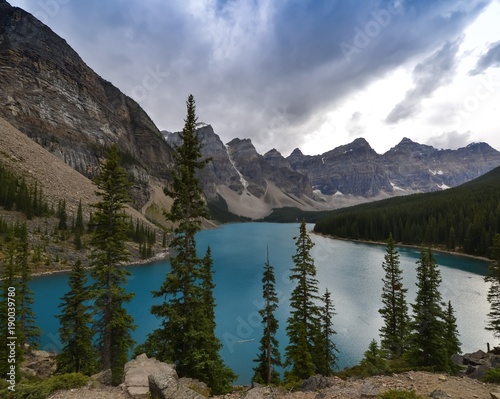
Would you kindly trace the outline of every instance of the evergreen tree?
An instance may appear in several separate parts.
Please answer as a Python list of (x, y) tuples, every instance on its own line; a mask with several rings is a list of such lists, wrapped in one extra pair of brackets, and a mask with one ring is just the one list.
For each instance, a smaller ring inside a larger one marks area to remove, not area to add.
[(364, 355), (363, 360), (359, 363), (364, 367), (364, 372), (368, 375), (376, 375), (385, 374), (389, 369), (389, 364), (384, 357), (384, 352), (378, 345), (374, 338), (370, 343), (368, 348)]
[(99, 202), (93, 205), (95, 212), (93, 216), (94, 230), (91, 242), (93, 249), (91, 257), (91, 273), (95, 282), (92, 287), (92, 295), (94, 299), (94, 312), (97, 317), (95, 322), (94, 329), (97, 334), (97, 348), (99, 353), (101, 370), (112, 369), (112, 384), (117, 385), (122, 383), (123, 367), (127, 360), (127, 353), (134, 343), (130, 332), (135, 328), (132, 317), (128, 314), (123, 305), (131, 300), (134, 295), (126, 292), (125, 287), (130, 272), (121, 267), (129, 258), (129, 254), (125, 246), (128, 225), (124, 207), (129, 198), (127, 189), (129, 185), (125, 170), (120, 166), (118, 148), (115, 144), (108, 151), (107, 158), (101, 166), (100, 171), (94, 182), (98, 189), (96, 193), (100, 198)]
[(500, 337), (500, 234), (496, 234), (493, 240), (493, 244), (491, 250), (491, 261), (489, 265), (489, 270), (488, 274), (485, 278), (485, 281), (490, 283), (490, 287), (488, 293), (487, 298), (490, 305), (490, 311), (488, 314), (489, 321), (486, 329), (492, 331), (497, 338)]
[(334, 306), (331, 298), (331, 294), (327, 288), (322, 298), (323, 304), (320, 316), (321, 327), (320, 336), (317, 341), (315, 351), (316, 353), (315, 358), (317, 359), (316, 364), (316, 373), (327, 376), (331, 375), (336, 367), (336, 363), (337, 357), (336, 353), (338, 351), (331, 337), (337, 332), (333, 328), (333, 324), (332, 319), (335, 314)]
[[(446, 345), (447, 352), (449, 357), (461, 353), (461, 344), (458, 338), (459, 334), (456, 322), (456, 318), (454, 314), (454, 310), (452, 306), (451, 301), (448, 301), (448, 305), (446, 309), (445, 320), (445, 326), (446, 328), (444, 341)], [(460, 370), (459, 366), (450, 361), (451, 370), (454, 374)]]
[(38, 326), (36, 326), (36, 317), (32, 307), (34, 300), (34, 294), (29, 286), (29, 282), (32, 277), (32, 272), (28, 257), (29, 257), (29, 252), (28, 235), (26, 223), (24, 223), (16, 226), (15, 254), (17, 266), (19, 274), (19, 287), (16, 299), (19, 303), (19, 309), (18, 318), (19, 326), (22, 332), (22, 336), (21, 343), (23, 348), (25, 343), (37, 349), (41, 332)]
[(62, 302), (59, 306), (62, 310), (60, 315), (57, 316), (60, 322), (60, 328), (59, 330), (61, 342), (64, 346), (61, 352), (57, 357), (57, 361), (58, 371), (64, 373), (82, 373), (90, 376), (95, 371), (96, 365), (96, 355), (92, 345), (93, 332), (90, 327), (92, 320), (92, 315), (90, 309), (87, 303), (91, 298), (90, 288), (86, 286), (87, 281), (84, 268), (79, 259), (75, 264), (69, 276), (69, 285), (70, 291), (61, 298)]
[(85, 230), (84, 226), (83, 217), (82, 204), (81, 199), (80, 199), (77, 211), (76, 219), (74, 229), (74, 243), (77, 250), (79, 250), (83, 248), (82, 237), (83, 235)]
[(216, 305), (213, 294), (215, 286), (213, 279), (213, 262), (211, 254), (211, 248), (208, 246), (205, 256), (202, 260), (201, 269), (201, 280), (200, 282), (202, 306), (195, 310), (200, 325), (199, 332), (199, 339), (195, 342), (191, 352), (188, 354), (190, 363), (191, 373), (204, 382), (209, 386), (213, 394), (217, 394), (229, 392), (232, 388), (231, 383), (237, 377), (230, 368), (226, 367), (219, 353), (222, 346), (220, 340), (216, 337), (215, 332), (216, 325), (215, 318), (215, 309)]
[[(171, 268), (159, 290), (152, 292), (155, 298), (164, 298), (164, 302), (151, 308), (151, 313), (162, 320), (160, 328), (149, 335), (144, 347), (148, 353), (160, 360), (173, 362), (179, 375), (198, 379), (205, 382), (212, 390), (213, 394), (226, 389), (235, 376), (223, 363), (220, 356), (212, 357), (220, 348), (221, 344), (214, 336), (214, 320), (200, 314), (207, 311), (204, 301), (211, 285), (203, 265), (204, 261), (197, 256), (195, 236), (201, 228), (202, 219), (208, 217), (205, 200), (196, 173), (204, 167), (208, 160), (201, 160), (201, 145), (196, 130), (196, 118), (194, 97), (190, 95), (187, 102), (187, 115), (184, 128), (180, 136), (182, 144), (175, 147), (174, 158), (176, 166), (173, 171), (172, 186), (164, 192), (173, 198), (173, 205), (166, 217), (174, 223), (175, 228), (171, 246), (173, 255), (170, 259)], [(209, 317), (213, 317), (213, 313), (209, 312)], [(210, 370), (206, 369), (210, 361)]]
[(58, 227), (59, 230), (67, 230), (68, 226), (67, 225), (67, 217), (66, 202), (66, 200), (59, 201), (58, 205), (57, 216), (59, 218)]
[(286, 331), (289, 338), (289, 344), (286, 348), (286, 366), (291, 366), (291, 370), (286, 372), (285, 376), (288, 381), (294, 381), (307, 378), (315, 374), (320, 365), (315, 363), (314, 353), (318, 339), (321, 335), (320, 314), (320, 308), (316, 303), (320, 299), (318, 295), (318, 282), (316, 278), (316, 268), (310, 252), (314, 245), (307, 233), (305, 222), (302, 221), (299, 228), (300, 233), (296, 240), (296, 252), (293, 257), (294, 266), (291, 270), (290, 280), (297, 283), (291, 294), (290, 303), (291, 313), (287, 321)]
[(275, 368), (281, 366), (281, 358), (279, 350), (279, 344), (276, 335), (279, 325), (275, 314), (279, 301), (275, 287), (276, 281), (275, 282), (274, 268), (269, 261), (269, 252), (267, 252), (267, 260), (265, 264), (262, 281), (263, 285), (263, 292), (264, 308), (259, 310), (259, 314), (262, 318), (262, 324), (264, 328), (263, 335), (260, 341), (259, 353), (257, 357), (254, 361), (259, 364), (254, 369), (255, 373), (253, 379), (255, 382), (268, 384), (275, 383), (279, 383), (279, 374)]
[(417, 264), (417, 287), (418, 287), (415, 304), (412, 304), (414, 316), (413, 320), (411, 324), (412, 330), (410, 340), (410, 348), (408, 352), (408, 358), (415, 366), (434, 367), (434, 371), (441, 371), (448, 372), (452, 371), (451, 360), (451, 355), (448, 351), (447, 343), (445, 342), (447, 329), (445, 312), (442, 307), (441, 295), (439, 291), (439, 286), (441, 282), (440, 274), (430, 248), (426, 250), (422, 248), (421, 253), (421, 257)]
[(389, 357), (398, 358), (404, 353), (408, 345), (409, 326), (410, 320), (408, 314), (408, 307), (406, 301), (406, 295), (407, 289), (403, 289), (402, 276), (402, 271), (400, 267), (399, 254), (394, 247), (394, 241), (391, 234), (387, 242), (386, 252), (382, 266), (385, 272), (385, 276), (383, 280), (382, 302), (383, 306), (379, 311), (385, 323), (380, 330), (381, 340), (381, 349), (385, 351)]
[[(6, 258), (2, 263), (2, 271), (0, 283), (0, 320), (2, 320), (0, 327), (0, 360), (0, 377), (10, 379), (9, 371), (12, 375), (11, 365), (14, 366), (14, 372), (16, 384), (19, 380), (19, 367), (24, 359), (23, 336), (23, 332), (20, 327), (17, 317), (20, 311), (20, 302), (17, 300), (19, 295), (19, 277), (16, 259), (15, 240), (15, 233), (13, 229), (9, 235), (9, 239), (6, 248)], [(16, 337), (15, 341), (8, 337)], [(16, 359), (13, 363), (11, 359)]]

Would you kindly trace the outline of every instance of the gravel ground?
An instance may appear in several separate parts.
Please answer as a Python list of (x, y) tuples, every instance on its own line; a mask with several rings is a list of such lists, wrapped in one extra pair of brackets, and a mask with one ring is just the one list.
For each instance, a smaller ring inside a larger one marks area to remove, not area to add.
[[(361, 398), (361, 390), (368, 388), (376, 388), (380, 393), (389, 389), (412, 390), (427, 398), (433, 391), (440, 390), (445, 392), (453, 399), (490, 399), (490, 392), (500, 392), (500, 385), (488, 384), (464, 377), (454, 377), (423, 372), (409, 372), (393, 376), (380, 376), (357, 380), (349, 381), (338, 380), (338, 384), (333, 387), (327, 388), (317, 392), (286, 392), (273, 390), (266, 398), (281, 399), (331, 399), (335, 398), (356, 399)], [(68, 391), (59, 391), (50, 396), (49, 399), (129, 399), (128, 395), (119, 387), (92, 388), (87, 387)], [(227, 395), (214, 397), (218, 399), (243, 399), (246, 394), (245, 390)]]

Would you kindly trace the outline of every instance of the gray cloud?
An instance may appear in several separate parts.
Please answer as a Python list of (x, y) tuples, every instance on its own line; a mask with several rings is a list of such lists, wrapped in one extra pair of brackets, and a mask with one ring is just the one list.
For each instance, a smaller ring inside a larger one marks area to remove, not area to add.
[(487, 69), (491, 67), (500, 67), (500, 41), (497, 42), (492, 44), (489, 48), (487, 52), (480, 57), (477, 63), (476, 68), (469, 72), (470, 75), (475, 75), (479, 74), (483, 72)]
[(422, 100), (430, 96), (441, 86), (447, 84), (452, 80), (453, 74), (456, 64), (456, 54), (461, 40), (455, 40), (457, 41), (445, 43), (440, 49), (420, 63), (416, 65), (413, 71), (413, 77), (414, 87), (407, 92), (405, 97), (401, 102), (397, 104), (385, 119), (386, 123), (393, 124), (416, 115), (420, 110)]
[[(385, 75), (392, 69), (419, 55), (435, 50), (445, 42), (453, 43), (491, 0), (443, 0), (438, 2), (427, 0), (405, 0), (396, 12), (386, 13), (395, 6), (394, 0), (377, 0), (366, 2), (317, 1), (313, 0), (282, 2), (263, 0), (203, 0), (197, 1), (165, 0), (88, 0), (84, 2), (64, 0), (45, 22), (68, 41), (94, 70), (138, 101), (160, 128), (171, 131), (181, 129), (185, 112), (185, 101), (190, 92), (195, 96), (199, 119), (212, 124), (224, 141), (237, 137), (250, 137), (262, 152), (274, 147), (284, 153), (301, 146), (307, 134), (319, 126), (322, 116), (333, 109), (354, 91)], [(44, 0), (22, 2), (22, 6), (32, 13), (43, 12)], [(348, 61), (343, 50), (343, 44), (356, 48)], [(424, 81), (415, 82), (424, 88), (426, 71), (418, 73)], [(368, 39), (360, 46), (360, 32)], [(453, 44), (449, 44), (447, 50), (451, 54)]]
[(361, 122), (362, 117), (362, 113), (358, 111), (357, 111), (353, 113), (351, 117), (348, 121), (346, 125), (346, 129), (349, 133), (349, 137), (354, 138), (356, 138), (362, 136), (365, 131), (365, 128)]
[(471, 132), (460, 133), (456, 131), (450, 132), (444, 132), (441, 134), (433, 137), (426, 142), (427, 145), (430, 145), (436, 148), (455, 149), (467, 146), (470, 142), (471, 136)]

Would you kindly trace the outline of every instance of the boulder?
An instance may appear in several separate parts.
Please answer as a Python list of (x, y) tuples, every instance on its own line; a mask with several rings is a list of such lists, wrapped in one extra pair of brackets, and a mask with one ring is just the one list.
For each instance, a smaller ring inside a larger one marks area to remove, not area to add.
[(172, 368), (169, 370), (158, 371), (153, 374), (148, 376), (149, 388), (152, 399), (205, 399), (205, 397), (198, 393), (180, 384), (175, 370)]
[(477, 351), (473, 353), (463, 355), (464, 360), (464, 364), (468, 365), (477, 366), (485, 364), (489, 356), (487, 353), (481, 350)]
[(434, 390), (429, 396), (434, 399), (444, 399), (451, 398), (451, 396), (446, 392), (442, 390)]
[(110, 369), (109, 369), (96, 374), (91, 376), (92, 379), (100, 385), (105, 386), (110, 386), (112, 381), (112, 374)]
[(130, 361), (125, 365), (124, 386), (130, 397), (134, 399), (148, 399), (149, 395), (149, 385), (148, 376), (156, 372), (175, 373), (175, 371), (172, 366), (161, 362), (153, 358), (148, 358), (146, 354), (142, 354)]
[(451, 359), (453, 363), (459, 366), (463, 366), (464, 364), (464, 356), (457, 354), (453, 354), (455, 355), (452, 355)]
[(205, 383), (195, 379), (184, 377), (183, 377), (179, 379), (179, 383), (185, 387), (190, 389), (202, 395), (207, 397), (210, 396), (210, 388)]
[(380, 393), (380, 390), (373, 384), (369, 382), (365, 382), (361, 388), (360, 392), (360, 396), (363, 398), (373, 398), (377, 397)]
[[(209, 388), (205, 384), (193, 379), (179, 379), (173, 366), (159, 361), (154, 358), (148, 358), (146, 354), (142, 354), (125, 364), (125, 371), (123, 388), (132, 399), (149, 399), (151, 394), (151, 398), (171, 399), (169, 398), (182, 399), (197, 399), (205, 397), (197, 393), (198, 392), (209, 394)], [(196, 392), (188, 387), (196, 388)]]
[(21, 370), (29, 374), (40, 377), (45, 378), (52, 376), (56, 370), (56, 353), (50, 352), (28, 348), (25, 360), (22, 365)]

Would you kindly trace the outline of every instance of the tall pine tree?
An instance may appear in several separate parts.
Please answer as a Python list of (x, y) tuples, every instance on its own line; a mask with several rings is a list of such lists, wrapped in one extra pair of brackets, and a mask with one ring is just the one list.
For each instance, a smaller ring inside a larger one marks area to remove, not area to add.
[(20, 365), (24, 359), (23, 332), (20, 327), (17, 317), (20, 311), (20, 303), (17, 299), (19, 292), (19, 277), (16, 259), (15, 241), (16, 239), (14, 229), (9, 234), (8, 241), (6, 245), (6, 256), (2, 264), (2, 271), (0, 283), (0, 320), (2, 320), (0, 327), (0, 360), (0, 378), (7, 378), (7, 373), (11, 372), (10, 365), (14, 366), (14, 374), (16, 383), (19, 381), (20, 373), (18, 372)]
[(98, 176), (93, 180), (98, 189), (96, 193), (100, 199), (99, 203), (94, 204), (95, 212), (93, 216), (93, 233), (91, 244), (93, 248), (91, 262), (91, 273), (95, 282), (92, 287), (92, 295), (94, 299), (94, 311), (96, 318), (94, 329), (97, 334), (97, 345), (101, 370), (111, 369), (112, 375), (112, 383), (117, 386), (122, 382), (123, 368), (127, 360), (127, 353), (134, 343), (131, 334), (134, 328), (133, 318), (127, 312), (123, 305), (131, 300), (134, 295), (126, 292), (124, 287), (127, 283), (127, 278), (130, 273), (121, 266), (129, 260), (129, 254), (125, 245), (128, 225), (124, 207), (129, 198), (127, 189), (129, 185), (125, 170), (121, 167), (117, 146), (113, 145), (107, 152), (107, 159), (102, 163)]
[(279, 383), (279, 374), (275, 367), (281, 366), (281, 356), (279, 350), (279, 343), (276, 337), (276, 334), (279, 327), (278, 321), (275, 314), (279, 301), (275, 287), (276, 281), (275, 282), (274, 268), (269, 261), (269, 252), (267, 252), (267, 259), (264, 268), (262, 281), (263, 285), (263, 293), (264, 307), (259, 310), (259, 314), (262, 318), (262, 324), (264, 328), (262, 337), (260, 341), (259, 353), (257, 357), (254, 361), (258, 363), (254, 369), (255, 373), (252, 381), (266, 384)]
[(21, 347), (28, 343), (32, 347), (37, 348), (41, 332), (39, 328), (36, 324), (36, 317), (33, 310), (34, 294), (29, 286), (29, 282), (32, 277), (32, 272), (29, 260), (29, 248), (27, 227), (26, 223), (15, 225), (15, 241), (13, 242), (15, 255), (15, 260), (19, 275), (19, 287), (17, 293), (16, 299), (19, 303), (18, 322), (22, 332)]
[(322, 298), (323, 306), (321, 307), (320, 320), (321, 327), (320, 334), (317, 340), (315, 349), (316, 369), (316, 373), (326, 376), (331, 375), (336, 367), (337, 355), (338, 350), (332, 339), (332, 337), (336, 332), (333, 327), (333, 323), (332, 319), (335, 314), (335, 309), (331, 298), (331, 294), (327, 288)]
[(490, 304), (490, 311), (488, 315), (489, 320), (486, 329), (492, 331), (497, 338), (500, 337), (500, 234), (496, 234), (493, 239), (493, 244), (491, 248), (491, 260), (489, 267), (488, 275), (485, 277), (485, 281), (490, 283), (487, 299)]
[(74, 243), (77, 250), (81, 250), (83, 246), (82, 237), (84, 233), (85, 229), (83, 219), (82, 201), (80, 199), (77, 211), (76, 219), (74, 229)]
[(385, 272), (385, 276), (383, 280), (382, 302), (383, 306), (379, 311), (382, 316), (384, 323), (380, 330), (381, 342), (381, 349), (385, 351), (388, 356), (392, 358), (399, 358), (406, 350), (408, 346), (409, 329), (410, 319), (408, 313), (408, 306), (406, 300), (406, 295), (407, 289), (403, 288), (402, 275), (402, 271), (400, 267), (399, 254), (394, 247), (394, 241), (391, 234), (387, 242), (386, 252), (382, 266)]
[(171, 242), (172, 256), (170, 260), (171, 268), (159, 290), (152, 292), (155, 298), (164, 298), (164, 302), (151, 308), (151, 313), (162, 319), (160, 328), (149, 335), (144, 347), (146, 351), (160, 360), (174, 362), (179, 375), (198, 379), (208, 384), (214, 394), (228, 390), (231, 381), (235, 379), (235, 375), (224, 364), (217, 352), (221, 345), (214, 335), (214, 311), (207, 311), (206, 296), (213, 283), (208, 278), (206, 263), (197, 255), (195, 236), (201, 228), (202, 219), (209, 216), (197, 175), (198, 171), (204, 168), (208, 160), (201, 160), (201, 145), (196, 130), (197, 121), (194, 98), (191, 94), (187, 101), (187, 115), (182, 133), (180, 133), (181, 145), (175, 147), (174, 156), (175, 166), (171, 188), (165, 189), (166, 194), (172, 197), (174, 201), (167, 218), (174, 223), (174, 235)]
[(315, 374), (320, 365), (319, 359), (313, 355), (317, 353), (318, 337), (321, 337), (320, 307), (316, 304), (320, 299), (318, 295), (318, 282), (316, 278), (316, 268), (310, 252), (314, 245), (307, 233), (306, 225), (303, 220), (300, 225), (299, 236), (295, 238), (296, 252), (292, 257), (295, 266), (291, 269), (290, 280), (296, 284), (291, 294), (290, 303), (291, 313), (287, 321), (286, 333), (289, 339), (289, 344), (286, 348), (286, 359), (285, 366), (292, 366), (285, 374), (286, 379), (291, 382), (307, 378)]
[[(456, 354), (461, 354), (461, 343), (458, 337), (459, 335), (458, 329), (457, 327), (456, 318), (454, 314), (454, 310), (452, 306), (451, 301), (449, 301), (446, 309), (445, 318), (445, 339), (444, 339), (448, 354), (450, 357)], [(460, 370), (460, 367), (453, 362), (450, 363), (451, 372), (456, 373)]]
[(58, 371), (64, 373), (70, 373), (79, 372), (90, 376), (96, 370), (96, 354), (93, 348), (92, 343), (93, 333), (91, 329), (92, 317), (90, 307), (87, 303), (91, 298), (90, 288), (86, 286), (87, 280), (84, 268), (79, 259), (75, 264), (69, 276), (69, 285), (70, 291), (65, 294), (62, 298), (62, 302), (59, 306), (61, 308), (61, 314), (57, 316), (60, 323), (60, 338), (61, 342), (64, 346), (61, 352), (57, 356), (57, 363)]
[(451, 359), (452, 353), (450, 353), (447, 344), (447, 329), (446, 316), (441, 298), (439, 287), (441, 280), (440, 273), (430, 248), (426, 250), (422, 248), (421, 253), (421, 257), (417, 264), (417, 287), (418, 287), (415, 304), (412, 304), (414, 317), (411, 326), (412, 330), (410, 338), (410, 348), (408, 352), (408, 358), (415, 366), (424, 367), (433, 367), (435, 371), (453, 372)]

